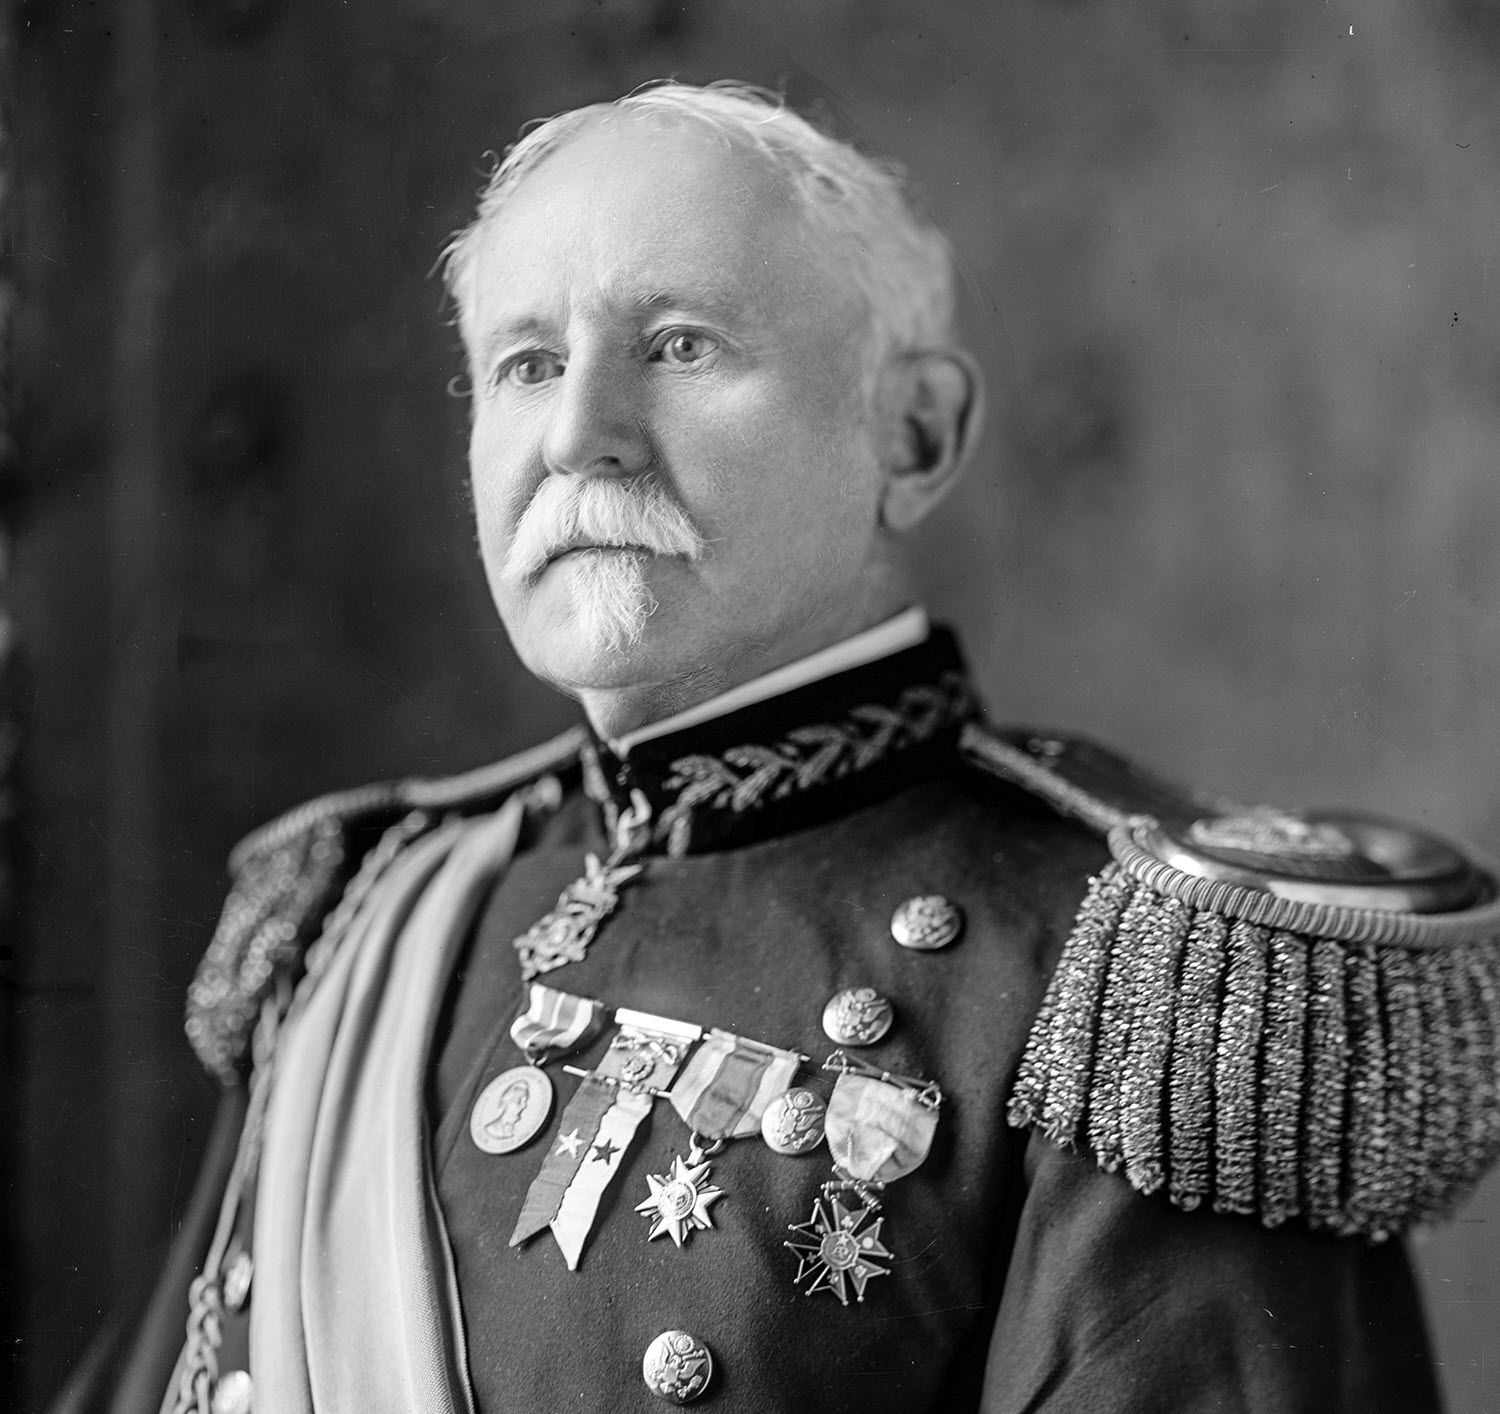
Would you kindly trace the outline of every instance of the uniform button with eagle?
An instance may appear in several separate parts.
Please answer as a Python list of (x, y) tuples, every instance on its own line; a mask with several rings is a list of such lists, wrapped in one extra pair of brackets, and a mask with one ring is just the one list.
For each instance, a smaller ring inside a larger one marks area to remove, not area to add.
[(823, 1141), (826, 1104), (815, 1092), (801, 1088), (792, 1088), (780, 1095), (768, 1106), (762, 1119), (761, 1129), (764, 1140), (774, 1152), (784, 1155), (801, 1155), (813, 1150)]
[(714, 1366), (712, 1356), (706, 1344), (690, 1333), (680, 1330), (669, 1330), (657, 1336), (646, 1349), (642, 1364), (642, 1375), (645, 1383), (652, 1393), (669, 1402), (681, 1405), (692, 1402), (704, 1392), (712, 1376)]
[(825, 1006), (822, 1023), (826, 1035), (839, 1046), (866, 1046), (876, 1044), (889, 1032), (894, 1020), (892, 1003), (868, 986), (847, 989), (836, 994)]
[(964, 927), (963, 913), (956, 904), (939, 893), (909, 898), (896, 909), (891, 919), (890, 930), (895, 941), (901, 946), (912, 950), (929, 951), (944, 948), (957, 940)]

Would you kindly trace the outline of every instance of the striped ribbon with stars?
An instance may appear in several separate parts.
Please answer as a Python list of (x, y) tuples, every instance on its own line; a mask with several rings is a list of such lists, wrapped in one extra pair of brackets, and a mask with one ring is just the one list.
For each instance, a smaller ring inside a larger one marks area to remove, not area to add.
[(576, 1270), (604, 1193), (623, 1165), (624, 1157), (642, 1121), (650, 1111), (655, 1096), (671, 1082), (692, 1044), (701, 1036), (701, 1027), (623, 1009), (615, 1014), (620, 1028), (596, 1070), (585, 1076), (563, 1113), (557, 1135), (528, 1191), (509, 1245), (516, 1247), (549, 1226), (570, 1270)]

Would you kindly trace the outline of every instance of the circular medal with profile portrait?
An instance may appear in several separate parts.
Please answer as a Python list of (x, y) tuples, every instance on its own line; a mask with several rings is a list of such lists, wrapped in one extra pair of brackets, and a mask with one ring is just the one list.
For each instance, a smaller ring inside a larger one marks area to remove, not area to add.
[(492, 1079), (479, 1094), (470, 1113), (470, 1134), (477, 1147), (486, 1153), (497, 1154), (509, 1153), (527, 1144), (544, 1126), (550, 1114), (554, 1093), (552, 1083), (546, 1074), (536, 1066), (522, 1065), (506, 1070)]

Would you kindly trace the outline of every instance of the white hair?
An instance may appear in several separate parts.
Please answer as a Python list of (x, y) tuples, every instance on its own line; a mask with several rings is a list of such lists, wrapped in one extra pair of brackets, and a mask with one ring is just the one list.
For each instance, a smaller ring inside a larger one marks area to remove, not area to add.
[(641, 549), (656, 555), (698, 560), (707, 553), (707, 544), (688, 516), (655, 477), (633, 477), (628, 483), (618, 479), (568, 476), (542, 479), (518, 522), (500, 574), (505, 580), (521, 583), (539, 574), (554, 555), (578, 545)]
[(519, 520), (499, 577), (514, 585), (535, 579), (558, 552), (585, 545), (643, 552), (618, 554), (585, 553), (569, 558), (573, 633), (587, 645), (613, 652), (638, 644), (649, 618), (659, 605), (646, 577), (643, 555), (700, 560), (709, 548), (686, 512), (654, 477), (635, 477), (628, 483), (605, 477), (550, 476), (542, 480)]
[(754, 152), (790, 187), (813, 231), (849, 251), (849, 273), (868, 309), (870, 345), (866, 357), (873, 368), (893, 353), (945, 348), (954, 340), (954, 296), (951, 252), (943, 234), (915, 208), (908, 196), (903, 172), (894, 164), (869, 158), (847, 143), (824, 134), (790, 108), (778, 94), (744, 83), (723, 80), (703, 87), (662, 80), (613, 101), (585, 106), (531, 124), (508, 150), (481, 191), (476, 220), (453, 237), (443, 255), (444, 280), (457, 305), (461, 329), (469, 311), (468, 289), (478, 234), (524, 177), (547, 157), (595, 123), (611, 115), (658, 114), (699, 123)]

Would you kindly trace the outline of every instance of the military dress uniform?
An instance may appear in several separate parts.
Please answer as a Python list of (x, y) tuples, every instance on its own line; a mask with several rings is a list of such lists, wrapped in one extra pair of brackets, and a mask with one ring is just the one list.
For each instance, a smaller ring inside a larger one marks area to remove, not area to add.
[[(453, 782), (404, 782), (313, 802), (249, 839), (236, 854), (237, 883), (189, 1004), (191, 1039), (230, 1093), (224, 1138), (155, 1309), (189, 1315), (186, 1346), (142, 1335), (119, 1388), (166, 1390), (161, 1409), (472, 1408), (485, 1414), (656, 1409), (676, 1401), (727, 1411), (1423, 1411), (1438, 1405), (1414, 1282), (1397, 1232), (1452, 1205), (1493, 1156), (1497, 1003), (1492, 885), (1446, 845), (1375, 821), (1242, 810), (1176, 789), (1090, 744), (984, 725), (953, 637), (938, 629), (911, 646), (617, 749), (584, 732)], [(691, 1075), (741, 1128), (703, 1101), (683, 1099)], [(417, 1128), (391, 1129), (384, 1109), (406, 1104)]]

